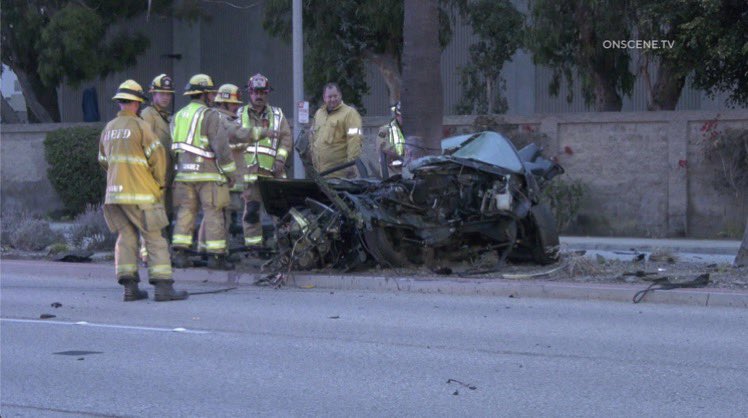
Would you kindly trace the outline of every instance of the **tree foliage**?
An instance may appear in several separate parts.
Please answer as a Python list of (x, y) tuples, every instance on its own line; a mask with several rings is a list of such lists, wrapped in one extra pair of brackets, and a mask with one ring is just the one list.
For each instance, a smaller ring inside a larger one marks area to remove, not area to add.
[[(637, 74), (641, 76), (647, 93), (647, 110), (674, 110), (677, 104), (688, 76), (694, 69), (698, 62), (692, 50), (685, 43), (677, 41), (687, 30), (683, 25), (698, 15), (699, 11), (694, 7), (695, 1), (688, 4), (682, 0), (636, 0), (632, 3), (633, 29), (639, 39), (656, 40), (665, 40), (674, 42), (673, 47), (641, 50)], [(654, 71), (653, 75), (650, 71), (650, 66)]]
[(468, 0), (462, 6), (462, 13), (479, 40), (469, 47), (470, 64), (460, 69), (463, 96), (456, 106), (457, 113), (469, 114), (504, 113), (508, 105), (501, 94), (505, 87), (505, 82), (500, 76), (503, 66), (521, 46), (524, 27), (524, 17), (512, 4), (509, 0)]
[[(331, 0), (304, 0), (302, 13), (305, 48), (305, 89), (313, 102), (320, 103), (323, 85), (331, 81), (337, 82), (341, 87), (345, 101), (355, 105), (365, 113), (362, 103), (363, 96), (371, 90), (366, 80), (366, 63), (371, 62), (378, 68), (390, 91), (391, 101), (399, 100), (401, 80), (403, 41), (403, 0), (364, 0), (355, 2)], [(291, 37), (291, 2), (287, 0), (267, 0), (264, 11), (263, 26), (270, 35), (289, 41)], [(451, 24), (448, 9), (455, 0), (440, 0), (440, 45), (445, 46), (451, 38)]]
[(558, 95), (562, 77), (570, 86), (567, 101), (573, 100), (572, 88), (576, 75), (579, 80), (583, 97), (586, 104), (593, 105), (597, 111), (616, 111), (622, 108), (622, 95), (631, 95), (634, 83), (634, 76), (629, 69), (630, 57), (628, 51), (621, 49), (604, 48), (603, 40), (623, 40), (632, 39), (630, 25), (631, 2), (627, 0), (534, 0), (530, 2), (531, 22), (526, 45), (534, 53), (533, 62), (551, 67), (554, 75), (548, 89), (552, 95)]
[(45, 122), (58, 121), (60, 117), (57, 102), (56, 88), (63, 82), (77, 87), (81, 82), (122, 70), (136, 63), (137, 57), (147, 50), (150, 41), (142, 34), (128, 31), (124, 25), (116, 34), (110, 30), (115, 24), (144, 14), (151, 3), (151, 13), (169, 13), (173, 10), (171, 0), (129, 0), (111, 1), (89, 0), (68, 1), (56, 0), (4, 0), (2, 7), (2, 63), (8, 65), (18, 77), (32, 120)]
[(694, 10), (690, 20), (681, 25), (682, 29), (676, 39), (677, 45), (684, 47), (684, 53), (689, 53), (696, 64), (694, 71), (693, 85), (697, 88), (703, 89), (712, 95), (722, 92), (728, 93), (730, 101), (735, 104), (748, 104), (748, 4), (743, 0), (680, 0)]
[[(595, 105), (596, 110), (620, 110), (621, 96), (630, 94), (636, 75), (641, 76), (647, 90), (649, 110), (671, 110), (675, 108), (688, 78), (692, 75), (692, 86), (714, 95), (721, 92), (729, 93), (731, 102), (739, 104), (748, 102), (748, 3), (741, 0), (628, 0), (624, 1), (602, 0), (533, 0), (530, 5), (532, 19), (528, 39), (528, 45), (536, 63), (549, 66), (553, 71), (553, 78), (549, 87), (552, 94), (558, 94), (561, 79), (566, 79), (571, 90), (575, 76), (580, 80), (585, 103)], [(673, 48), (632, 50), (603, 47), (603, 41), (636, 40), (664, 40), (673, 42)], [(637, 68), (631, 65), (632, 56), (638, 56)]]

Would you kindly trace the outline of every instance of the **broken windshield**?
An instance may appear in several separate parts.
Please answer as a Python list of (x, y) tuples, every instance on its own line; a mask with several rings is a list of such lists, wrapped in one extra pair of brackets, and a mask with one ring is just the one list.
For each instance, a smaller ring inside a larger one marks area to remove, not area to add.
[(523, 166), (512, 144), (503, 136), (495, 132), (483, 132), (475, 134), (463, 135), (447, 138), (442, 141), (442, 147), (444, 154), (450, 155), (454, 157), (475, 160), (488, 164), (505, 168), (505, 169), (519, 173), (523, 171)]

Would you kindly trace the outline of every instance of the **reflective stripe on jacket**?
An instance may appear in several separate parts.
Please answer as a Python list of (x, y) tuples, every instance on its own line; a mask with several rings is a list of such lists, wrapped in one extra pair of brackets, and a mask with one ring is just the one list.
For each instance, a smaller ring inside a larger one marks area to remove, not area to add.
[[(244, 148), (244, 157), (248, 172), (244, 177), (247, 182), (255, 181), (258, 175), (263, 176), (273, 176), (273, 169), (276, 160), (285, 161), (289, 154), (292, 145), (290, 128), (281, 108), (267, 105), (260, 115), (252, 109), (251, 105), (246, 105), (240, 111), (242, 128), (258, 130), (266, 127), (269, 132), (274, 131), (278, 133), (277, 138), (264, 137), (255, 142), (248, 145)], [(280, 177), (285, 177), (285, 173), (275, 173)]]
[(175, 115), (172, 127), (172, 149), (175, 153), (188, 152), (207, 158), (214, 158), (215, 154), (210, 149), (209, 140), (207, 136), (202, 134), (202, 123), (208, 108), (205, 104), (193, 101), (183, 108)]
[(183, 182), (205, 182), (210, 181), (223, 183), (227, 181), (226, 176), (236, 171), (237, 167), (231, 155), (227, 133), (222, 127), (221, 118), (217, 110), (209, 108), (201, 101), (194, 100), (175, 115), (171, 129), (174, 135), (172, 149), (176, 155), (175, 162), (176, 175), (174, 181)]

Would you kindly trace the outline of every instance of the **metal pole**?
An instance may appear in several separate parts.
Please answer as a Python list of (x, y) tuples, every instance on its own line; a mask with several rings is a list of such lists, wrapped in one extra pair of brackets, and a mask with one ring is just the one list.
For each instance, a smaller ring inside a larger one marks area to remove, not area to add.
[[(293, 0), (292, 7), (292, 43), (293, 57), (292, 61), (293, 65), (293, 84), (294, 114), (293, 135), (294, 141), (298, 140), (299, 135), (301, 131), (301, 125), (299, 122), (299, 103), (304, 100), (303, 81), (303, 43), (302, 20), (302, 0)], [(294, 178), (305, 178), (304, 168), (298, 153), (294, 151)]]

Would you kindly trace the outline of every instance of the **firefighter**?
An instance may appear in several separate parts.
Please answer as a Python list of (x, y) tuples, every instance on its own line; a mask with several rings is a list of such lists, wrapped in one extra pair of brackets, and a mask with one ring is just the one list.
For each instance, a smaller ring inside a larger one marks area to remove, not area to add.
[(164, 192), (164, 201), (165, 209), (170, 220), (171, 220), (173, 215), (172, 194), (172, 183), (174, 174), (174, 170), (169, 151), (171, 148), (171, 136), (169, 126), (172, 117), (171, 106), (173, 102), (174, 88), (172, 79), (167, 74), (160, 74), (154, 78), (150, 86), (149, 93), (151, 93), (151, 105), (142, 110), (141, 117), (149, 124), (161, 143), (167, 151), (167, 172), (166, 177), (167, 181)]
[(166, 181), (166, 151), (148, 124), (137, 116), (140, 104), (146, 99), (141, 86), (133, 80), (127, 80), (120, 85), (113, 99), (121, 109), (117, 117), (107, 124), (100, 137), (98, 160), (107, 173), (107, 183), (104, 210), (105, 219), (111, 231), (119, 233), (115, 249), (115, 268), (118, 281), (124, 288), (124, 301), (134, 301), (147, 298), (147, 292), (138, 288), (139, 278), (137, 260), (139, 234), (143, 237), (148, 253), (147, 261), (149, 282), (155, 286), (155, 301), (183, 300), (189, 296), (186, 291), (176, 291), (173, 287), (172, 271), (167, 240), (161, 235), (161, 229), (169, 223), (161, 200)]
[[(325, 106), (321, 107), (315, 114), (310, 147), (314, 169), (318, 172), (322, 172), (338, 165), (355, 160), (360, 156), (362, 145), (362, 120), (358, 112), (352, 107), (345, 104), (342, 100), (342, 94), (339, 87), (336, 83), (327, 83), (323, 89), (323, 99)], [(352, 167), (345, 170), (340, 170), (331, 174), (332, 177), (355, 177), (356, 170)]]
[(393, 118), (390, 122), (384, 125), (379, 128), (378, 136), (381, 142), (379, 146), (380, 152), (380, 156), (384, 161), (381, 163), (387, 164), (390, 175), (401, 173), (405, 151), (405, 137), (402, 131), (402, 118), (400, 102), (399, 101), (390, 108)]
[(262, 224), (260, 220), (262, 208), (261, 198), (257, 181), (258, 177), (286, 178), (285, 165), (293, 144), (289, 125), (281, 109), (269, 104), (267, 98), (272, 90), (268, 78), (258, 73), (250, 78), (247, 86), (251, 103), (240, 108), (238, 114), (240, 118), (242, 127), (259, 133), (264, 129), (265, 136), (253, 144), (246, 146), (244, 156), (247, 172), (244, 177), (245, 183), (245, 189), (243, 196), (245, 203), (243, 218), (243, 223), (245, 246), (263, 246)]
[[(151, 105), (143, 109), (140, 116), (144, 120), (149, 124), (161, 143), (167, 151), (166, 156), (167, 160), (166, 177), (166, 183), (163, 196), (164, 204), (170, 225), (173, 218), (173, 205), (172, 194), (173, 168), (169, 152), (171, 144), (171, 139), (169, 125), (171, 118), (171, 105), (173, 102), (174, 91), (172, 79), (166, 74), (160, 74), (154, 78), (150, 86), (149, 93), (151, 93)], [(140, 256), (143, 261), (147, 260), (147, 251), (141, 238)], [(170, 233), (167, 233), (170, 238)]]
[(176, 113), (171, 123), (172, 151), (175, 155), (174, 199), (177, 210), (176, 223), (171, 246), (175, 249), (174, 264), (178, 267), (189, 267), (186, 251), (192, 246), (194, 226), (198, 211), (202, 207), (205, 228), (205, 249), (208, 254), (208, 267), (212, 269), (229, 270), (234, 266), (225, 259), (227, 250), (223, 210), (229, 203), (229, 189), (233, 185), (236, 168), (228, 143), (228, 136), (221, 134), (221, 119), (217, 110), (211, 108), (216, 92), (212, 79), (206, 74), (197, 74), (190, 78), (189, 82), (186, 86), (184, 95), (192, 97), (190, 103)]
[[(240, 217), (244, 207), (241, 195), (244, 190), (243, 176), (246, 170), (243, 153), (247, 145), (247, 141), (241, 143), (243, 136), (239, 127), (237, 111), (242, 104), (240, 89), (234, 84), (224, 84), (219, 87), (215, 100), (216, 109), (224, 123), (222, 127), (227, 131), (230, 138), (229, 145), (233, 159), (237, 166), (236, 180), (230, 191), (230, 202), (225, 211), (225, 223), (227, 243), (230, 247), (230, 227), (234, 216)], [(204, 229), (205, 223), (201, 225), (198, 235), (198, 248), (205, 250)]]

